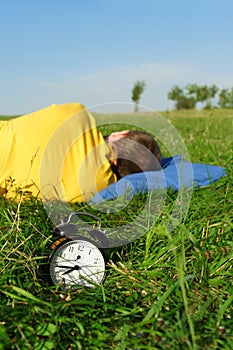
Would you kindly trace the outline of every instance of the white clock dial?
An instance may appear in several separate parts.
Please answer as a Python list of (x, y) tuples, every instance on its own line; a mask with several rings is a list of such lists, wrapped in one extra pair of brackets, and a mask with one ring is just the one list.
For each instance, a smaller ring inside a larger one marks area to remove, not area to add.
[(58, 246), (52, 254), (50, 258), (50, 276), (54, 285), (60, 284), (69, 287), (76, 285), (92, 287), (96, 284), (100, 284), (104, 280), (105, 274), (105, 262), (102, 252), (92, 243), (83, 239), (76, 239), (78, 240), (67, 241)]

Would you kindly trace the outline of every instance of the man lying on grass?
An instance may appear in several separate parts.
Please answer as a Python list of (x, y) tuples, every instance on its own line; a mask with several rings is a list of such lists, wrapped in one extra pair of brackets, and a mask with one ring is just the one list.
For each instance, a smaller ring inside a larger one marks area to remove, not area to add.
[(114, 133), (104, 138), (96, 126), (96, 122), (91, 114), (83, 105), (75, 103), (53, 105), (35, 112), (7, 121), (0, 121), (0, 195), (15, 198), (25, 192), (29, 193), (34, 196), (64, 200), (68, 202), (81, 202), (89, 199), (98, 192), (121, 177), (131, 173), (160, 169), (161, 156), (159, 146), (152, 136), (144, 132), (126, 130)]

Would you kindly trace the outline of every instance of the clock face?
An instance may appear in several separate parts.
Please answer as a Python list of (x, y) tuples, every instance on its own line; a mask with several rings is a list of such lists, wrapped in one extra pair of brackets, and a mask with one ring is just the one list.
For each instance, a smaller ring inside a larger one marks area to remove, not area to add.
[(62, 243), (55, 249), (50, 258), (49, 265), (50, 263), (50, 277), (54, 285), (60, 284), (67, 288), (74, 286), (80, 286), (93, 287), (97, 284), (100, 284), (104, 280), (105, 274), (105, 260), (100, 250), (92, 243), (83, 239), (76, 239), (78, 240), (67, 241)]

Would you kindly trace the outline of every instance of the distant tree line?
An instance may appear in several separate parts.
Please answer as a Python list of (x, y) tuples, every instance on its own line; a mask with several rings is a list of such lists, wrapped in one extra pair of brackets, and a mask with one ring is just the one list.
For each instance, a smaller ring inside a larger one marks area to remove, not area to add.
[[(177, 85), (172, 88), (168, 93), (168, 99), (175, 101), (175, 108), (179, 110), (182, 109), (192, 109), (196, 108), (197, 103), (199, 102), (203, 103), (203, 108), (208, 109), (213, 107), (228, 108), (233, 108), (233, 87), (228, 89), (226, 88), (220, 90), (215, 84), (209, 86), (205, 85), (189, 84), (182, 88)], [(214, 105), (215, 101), (218, 96), (217, 106)]]
[[(228, 108), (233, 108), (233, 88), (226, 88), (220, 89), (214, 84), (209, 86), (207, 85), (187, 84), (183, 89), (177, 85), (172, 88), (168, 93), (167, 97), (171, 100), (175, 101), (175, 107), (177, 110), (184, 109), (195, 109), (197, 104), (198, 103), (202, 103), (204, 109), (209, 109), (213, 107)], [(134, 84), (131, 97), (134, 104), (134, 112), (138, 112), (138, 106), (141, 96), (145, 89), (146, 85), (145, 80), (137, 81)]]

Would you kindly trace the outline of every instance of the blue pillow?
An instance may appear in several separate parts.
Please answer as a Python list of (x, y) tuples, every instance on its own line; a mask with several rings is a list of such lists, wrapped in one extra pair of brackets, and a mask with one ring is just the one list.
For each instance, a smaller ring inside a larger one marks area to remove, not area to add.
[(177, 191), (183, 187), (189, 188), (192, 187), (201, 187), (206, 186), (216, 181), (226, 175), (225, 169), (222, 167), (205, 164), (194, 163), (183, 160), (180, 155), (162, 159), (162, 169), (158, 171), (151, 171), (131, 174), (124, 177), (115, 183), (110, 185), (95, 195), (91, 200), (92, 203), (99, 203), (104, 200), (112, 200), (127, 193), (127, 198), (131, 198), (138, 193), (145, 193), (150, 191), (153, 189), (167, 189), (169, 188)]

